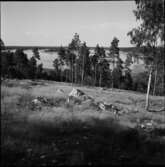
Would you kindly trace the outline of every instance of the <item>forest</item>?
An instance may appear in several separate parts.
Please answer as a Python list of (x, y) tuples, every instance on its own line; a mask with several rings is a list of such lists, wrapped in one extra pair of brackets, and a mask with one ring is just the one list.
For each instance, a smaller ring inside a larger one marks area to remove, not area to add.
[[(132, 62), (132, 57), (136, 55), (136, 50), (130, 54), (124, 62), (120, 57), (118, 43), (119, 45), (119, 41), (115, 36), (109, 48), (109, 53), (108, 58), (110, 58), (110, 62), (106, 58), (105, 49), (98, 44), (94, 49), (94, 53), (91, 57), (89, 49), (85, 42), (81, 43), (79, 36), (76, 32), (74, 36), (67, 48), (62, 46), (57, 49), (58, 57), (52, 63), (55, 70), (47, 70), (43, 68), (43, 64), (37, 64), (37, 60), (40, 60), (39, 48), (33, 48), (33, 55), (29, 60), (27, 57), (22, 48), (17, 48), (15, 52), (13, 53), (6, 49), (4, 44), (2, 40), (1, 51), (1, 76), (4, 78), (31, 79), (39, 79), (52, 80), (56, 81), (74, 83), (79, 85), (98, 86), (100, 87), (115, 88), (138, 91), (142, 92), (146, 92), (149, 72), (147, 70), (143, 72), (136, 74), (136, 76), (132, 76), (130, 66)], [(163, 65), (164, 47), (158, 47), (156, 52), (160, 55), (160, 59), (157, 63), (157, 73), (156, 79), (153, 74), (151, 85), (151, 89), (150, 93), (154, 95), (164, 95), (165, 92), (163, 88)], [(143, 53), (145, 49), (143, 48), (138, 49)]]

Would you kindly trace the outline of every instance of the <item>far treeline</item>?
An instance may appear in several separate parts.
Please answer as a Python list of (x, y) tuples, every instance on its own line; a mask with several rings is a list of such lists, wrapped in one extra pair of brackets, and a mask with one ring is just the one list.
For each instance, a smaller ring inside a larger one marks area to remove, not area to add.
[[(164, 68), (164, 45), (162, 44), (164, 41), (164, 7), (161, 0), (155, 1), (145, 0), (136, 0), (137, 10), (133, 12), (138, 20), (143, 20), (140, 26), (131, 30), (128, 34), (131, 38), (131, 43), (135, 45), (137, 49), (141, 51), (143, 54), (144, 61), (146, 65), (146, 72), (139, 73), (135, 76), (132, 76), (130, 66), (132, 62), (131, 57), (135, 56), (136, 52), (132, 52), (132, 55), (128, 56), (124, 63), (120, 57), (118, 44), (120, 40), (114, 37), (109, 48), (109, 61), (107, 59), (104, 48), (97, 45), (94, 49), (94, 53), (91, 57), (89, 48), (85, 42), (81, 42), (77, 33), (76, 32), (68, 47), (62, 47), (58, 48), (58, 57), (53, 62), (54, 70), (48, 72), (44, 70), (42, 64), (37, 65), (37, 59), (40, 59), (38, 48), (33, 49), (34, 56), (29, 59), (22, 49), (16, 49), (15, 53), (10, 52), (5, 49), (5, 45), (1, 39), (1, 76), (9, 78), (30, 79), (42, 79), (73, 83), (83, 85), (106, 87), (111, 88), (115, 88), (138, 91), (147, 92), (147, 86), (150, 94), (157, 95), (165, 95), (164, 82), (165, 75)], [(159, 42), (162, 45), (158, 45)], [(149, 85), (148, 82), (148, 77), (149, 79)]]

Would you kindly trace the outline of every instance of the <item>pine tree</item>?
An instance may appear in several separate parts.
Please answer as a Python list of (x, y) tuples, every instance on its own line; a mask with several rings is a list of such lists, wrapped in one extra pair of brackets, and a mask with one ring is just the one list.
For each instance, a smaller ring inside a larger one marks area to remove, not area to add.
[(37, 62), (34, 56), (32, 56), (29, 61), (29, 77), (32, 79), (36, 79), (37, 63)]
[(86, 42), (85, 42), (81, 45), (80, 50), (80, 56), (78, 60), (79, 60), (79, 65), (81, 73), (81, 83), (83, 86), (84, 82), (84, 78), (90, 75), (90, 62), (89, 53), (89, 49), (86, 45)]
[(113, 67), (112, 72), (112, 89), (114, 86), (114, 71), (113, 73), (115, 66), (115, 59), (117, 58), (118, 60), (119, 56), (119, 49), (118, 45), (119, 41), (116, 37), (114, 37), (111, 43), (111, 45), (109, 51), (110, 51), (109, 55), (112, 59), (112, 63)]
[(93, 71), (95, 72), (93, 72), (94, 76), (94, 86), (96, 86), (97, 80), (97, 71), (98, 65), (99, 57), (101, 53), (99, 45), (97, 44), (94, 50), (94, 54), (91, 58), (91, 63), (93, 67)]
[(23, 52), (23, 49), (17, 49), (15, 52), (13, 58), (14, 56), (14, 62), (13, 62), (15, 65), (15, 67), (14, 67), (17, 74), (15, 75), (19, 78), (28, 78), (29, 76), (29, 61), (26, 54)]
[[(77, 62), (79, 61), (77, 61), (80, 55), (79, 56), (81, 42), (79, 38), (79, 36), (76, 32), (71, 42), (68, 47), (70, 54), (71, 52), (70, 56), (72, 56), (72, 62), (69, 64), (72, 64), (72, 80), (74, 79), (75, 84), (77, 81), (77, 74), (78, 76), (77, 71)], [(74, 54), (75, 56), (72, 55)]]
[(37, 66), (36, 75), (37, 78), (42, 78), (43, 74), (43, 64), (42, 63)]
[(53, 62), (53, 68), (54, 66), (56, 76), (56, 80), (59, 80), (60, 78), (60, 74), (61, 70), (60, 72), (60, 66), (61, 64), (58, 58), (56, 58)]
[(40, 60), (40, 56), (38, 48), (34, 48), (33, 51), (34, 58), (38, 59), (39, 60)]

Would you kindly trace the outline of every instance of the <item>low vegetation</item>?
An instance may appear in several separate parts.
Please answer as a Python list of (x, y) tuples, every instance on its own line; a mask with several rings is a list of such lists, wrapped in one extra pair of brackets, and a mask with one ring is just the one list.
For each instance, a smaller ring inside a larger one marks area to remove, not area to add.
[[(159, 112), (151, 113), (144, 110), (145, 96), (142, 94), (135, 94), (135, 92), (128, 92), (116, 89), (112, 90), (108, 89), (104, 90), (98, 87), (91, 88), (87, 87), (77, 87), (87, 94), (91, 96), (97, 101), (104, 101), (118, 105), (123, 110), (127, 110), (127, 112), (121, 115), (116, 115), (109, 111), (99, 111), (92, 107), (87, 103), (83, 103), (79, 105), (65, 103), (67, 96), (73, 87), (66, 84), (48, 81), (14, 80), (9, 80), (2, 82), (1, 91), (1, 130), (2, 166), (29, 166), (33, 165), (37, 166), (56, 165), (93, 165), (134, 164), (165, 164), (165, 138), (164, 140), (165, 121), (164, 112)], [(53, 100), (53, 106), (42, 105), (40, 109), (31, 109), (32, 100), (39, 96), (43, 96)], [(152, 97), (152, 103), (156, 110), (162, 108), (163, 102), (163, 97)], [(147, 131), (137, 126), (147, 121), (152, 121), (154, 122), (154, 127)], [(64, 94), (57, 92), (58, 89), (63, 89)]]
[[(152, 1), (135, 0), (137, 8), (134, 12), (136, 19), (141, 22), (138, 27), (132, 29), (128, 34), (131, 38), (130, 42), (136, 46), (135, 50), (143, 53), (142, 58), (146, 66), (146, 72), (137, 75), (133, 77), (131, 72), (130, 65), (132, 62), (132, 57), (139, 58), (136, 53), (129, 53), (125, 62), (121, 60), (118, 47), (119, 39), (114, 37), (109, 48), (109, 54), (107, 58), (104, 48), (97, 45), (94, 49), (94, 54), (90, 55), (89, 48), (85, 42), (81, 43), (77, 32), (67, 47), (62, 47), (58, 48), (58, 53), (59, 57), (52, 62), (54, 69), (53, 71), (45, 72), (41, 64), (36, 64), (40, 57), (37, 47), (33, 49), (33, 55), (29, 60), (22, 49), (18, 49), (13, 53), (7, 50), (2, 40), (0, 40), (2, 53), (1, 58), (1, 148), (1, 166), (44, 166), (67, 165), (155, 165), (165, 165), (165, 118), (164, 97), (161, 95), (165, 95), (164, 82), (165, 73), (164, 70), (164, 14), (164, 6), (162, 0)], [(72, 91), (73, 87), (77, 90), (79, 89), (86, 95), (91, 96), (86, 100), (82, 100), (74, 96), (72, 100), (68, 99), (68, 94)], [(53, 80), (61, 82), (46, 81), (48, 80)], [(146, 97), (144, 92), (148, 92)]]

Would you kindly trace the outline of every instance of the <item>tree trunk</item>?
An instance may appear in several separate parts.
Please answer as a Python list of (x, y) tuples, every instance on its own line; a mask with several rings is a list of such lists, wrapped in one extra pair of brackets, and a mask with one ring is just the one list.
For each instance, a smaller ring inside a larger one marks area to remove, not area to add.
[(73, 87), (73, 66), (71, 64), (71, 66), (70, 75), (71, 73), (70, 77), (72, 85)]
[(65, 72), (65, 82), (67, 82), (67, 69)]
[(94, 77), (94, 86), (96, 86), (96, 66), (95, 64), (95, 68)]
[(154, 83), (153, 96), (155, 95), (156, 86), (157, 78), (157, 67), (155, 73)]
[(62, 83), (63, 81), (62, 74), (62, 70), (60, 70), (60, 75), (61, 79), (60, 79)]
[(99, 86), (101, 87), (102, 74), (100, 73)]
[(84, 75), (84, 69), (82, 69), (81, 81), (81, 85), (83, 85)]
[(73, 85), (73, 76), (74, 78), (73, 73), (73, 57), (72, 60), (72, 87)]
[(112, 90), (114, 87), (114, 81), (113, 83), (114, 79), (113, 75), (114, 65), (114, 60), (113, 58), (113, 63), (112, 76)]
[(83, 55), (83, 61), (82, 74), (81, 79), (81, 83), (83, 86), (84, 74), (84, 53)]
[(149, 106), (149, 95), (151, 82), (152, 72), (152, 67), (150, 70), (148, 82), (148, 85), (146, 99), (146, 104), (145, 109), (148, 110)]
[(112, 72), (112, 87), (111, 85), (112, 89), (114, 87), (113, 84), (113, 69)]
[(75, 84), (77, 81), (77, 70), (76, 61), (75, 64)]

